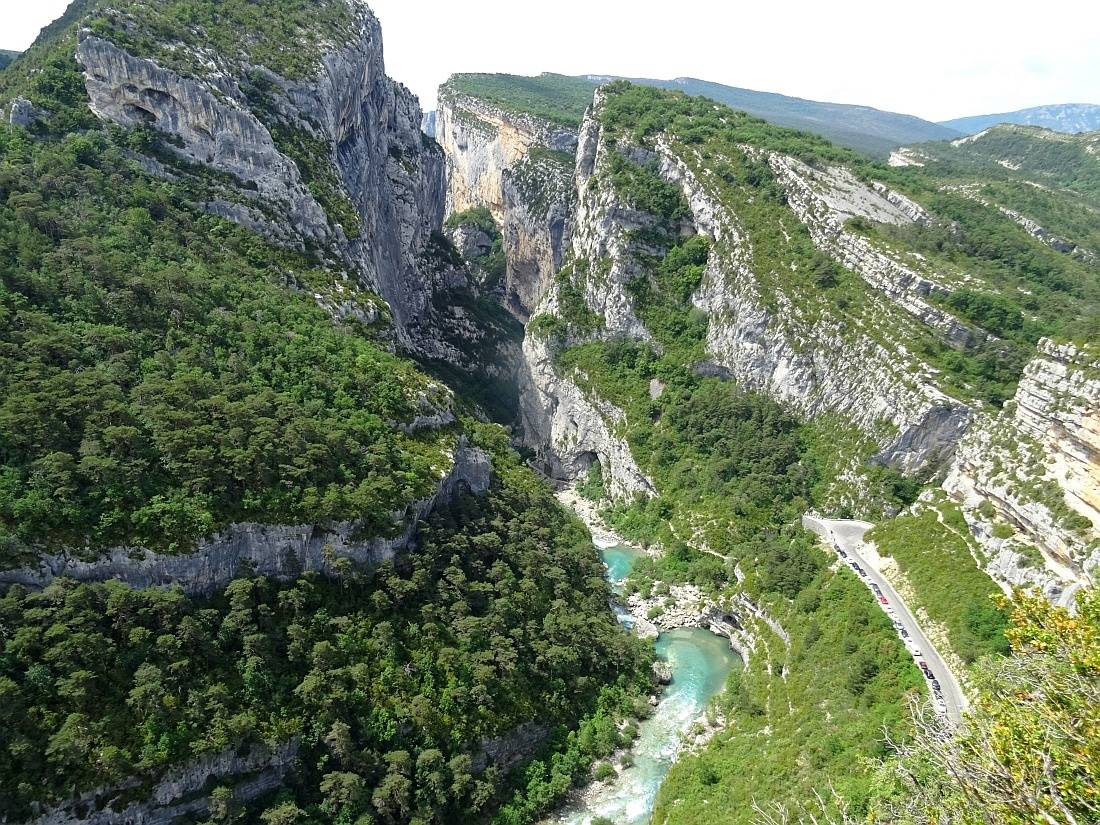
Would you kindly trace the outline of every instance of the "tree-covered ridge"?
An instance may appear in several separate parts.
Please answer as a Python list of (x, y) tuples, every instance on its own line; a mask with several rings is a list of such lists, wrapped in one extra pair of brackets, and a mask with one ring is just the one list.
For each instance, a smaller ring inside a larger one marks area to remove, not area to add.
[(3, 309), (3, 479), (0, 513), (7, 541), (176, 546), (237, 519), (290, 522), (363, 518), (371, 531), (390, 528), (390, 513), (427, 494), (449, 464), (446, 435), (406, 436), (395, 425), (410, 421), (424, 406), (446, 406), (447, 392), (372, 341), (365, 329), (337, 327), (300, 287), (323, 275), (317, 261), (275, 249), (239, 227), (201, 213), (172, 184), (150, 180), (124, 158), (130, 136), (104, 130), (41, 141), (15, 129), (0, 135), (0, 231)]
[(1017, 179), (1029, 176), (1039, 183), (1076, 192), (1089, 199), (1094, 206), (1100, 206), (1100, 132), (1069, 134), (1050, 131), (1039, 126), (997, 125), (973, 137), (947, 143), (921, 144), (915, 150), (935, 165), (929, 171), (941, 174), (951, 171), (959, 173), (976, 173), (996, 179)]
[[(1094, 273), (1100, 266), (1100, 145), (1100, 133), (1067, 135), (1033, 127), (999, 126), (961, 142), (922, 144), (910, 150), (911, 160), (922, 164), (918, 171), (902, 170), (908, 175), (935, 182), (944, 195), (981, 204), (1004, 224), (1028, 222), (1060, 256), (1090, 266)], [(1049, 254), (1036, 263), (1061, 275), (1067, 267)], [(1018, 252), (1005, 256), (1010, 264), (1020, 258)], [(980, 239), (981, 235), (968, 228), (966, 234)], [(997, 233), (995, 244), (1005, 234), (1003, 230)]]
[(586, 108), (591, 102), (596, 83), (583, 79), (549, 73), (531, 77), (507, 74), (468, 73), (452, 75), (440, 90), (442, 95), (454, 94), (476, 98), (510, 113), (531, 115), (562, 126), (577, 127)]
[[(782, 128), (702, 99), (623, 83), (605, 85), (599, 117), (609, 139), (652, 150), (660, 139), (672, 145), (716, 199), (729, 209), (747, 236), (755, 285), (765, 303), (778, 310), (780, 303), (795, 303), (803, 320), (821, 316), (846, 319), (849, 326), (862, 329), (891, 348), (901, 341), (918, 368), (921, 361), (939, 369), (944, 390), (965, 399), (979, 398), (1001, 404), (1010, 394), (1039, 337), (1088, 341), (1100, 333), (1100, 264), (1059, 251), (1031, 233), (996, 207), (957, 190), (956, 182), (918, 166), (899, 169), (880, 165), (813, 135)], [(885, 184), (914, 198), (932, 214), (931, 221), (898, 226), (852, 218), (848, 229), (867, 235), (905, 261), (952, 287), (954, 294), (933, 299), (974, 327), (976, 344), (962, 349), (951, 346), (937, 333), (883, 299), (855, 273), (848, 272), (815, 247), (804, 225), (794, 217), (770, 167), (758, 159), (761, 152), (792, 156), (816, 168), (836, 166), (849, 169), (862, 181)], [(638, 196), (637, 187), (615, 175), (617, 187), (630, 198)], [(988, 340), (986, 331), (1002, 340)]]
[(358, 21), (366, 8), (348, 0), (144, 0), (90, 0), (83, 9), (85, 24), (95, 33), (109, 39), (136, 56), (152, 58), (160, 64), (197, 77), (211, 72), (210, 57), (216, 62), (232, 61), (265, 67), (289, 79), (302, 80), (317, 74), (323, 54), (349, 44), (358, 32)]
[(15, 51), (0, 49), (0, 69), (6, 68), (20, 53)]
[[(450, 391), (392, 354), (382, 332), (356, 322), (337, 326), (311, 295), (332, 292), (343, 276), (317, 256), (284, 251), (228, 221), (206, 215), (199, 204), (218, 196), (220, 181), (200, 167), (176, 167), (168, 180), (152, 178), (133, 157), (135, 152), (174, 162), (153, 132), (105, 127), (88, 110), (82, 77), (71, 56), (73, 21), (52, 31), (21, 62), (29, 71), (3, 73), (3, 96), (26, 95), (44, 112), (31, 133), (15, 127), (0, 133), (0, 286), (2, 368), (0, 510), (4, 563), (16, 563), (27, 544), (97, 549), (118, 543), (177, 549), (236, 520), (293, 523), (354, 519), (375, 535), (394, 529), (392, 514), (431, 492), (450, 464), (453, 432), (406, 433), (415, 416), (448, 408)], [(346, 279), (342, 295), (351, 294), (384, 319), (385, 305)]]
[[(178, 590), (133, 590), (116, 583), (84, 585), (62, 580), (35, 594), (13, 586), (0, 600), (0, 816), (25, 820), (33, 802), (53, 803), (83, 790), (137, 776), (143, 784), (123, 795), (133, 801), (169, 766), (254, 741), (272, 745), (299, 738), (298, 764), (284, 790), (259, 802), (248, 818), (288, 815), (301, 822), (447, 822), (484, 820), (511, 795), (512, 780), (495, 767), (481, 770), (481, 742), (532, 720), (542, 726), (549, 746), (571, 753), (566, 789), (606, 748), (617, 745), (615, 722), (649, 686), (647, 654), (607, 611), (608, 589), (587, 532), (507, 448), (504, 434), (494, 428), (471, 425), (477, 443), (493, 453), (494, 482), (486, 496), (462, 498), (422, 524), (417, 548), (373, 570), (351, 570), (332, 582), (311, 574), (289, 583), (243, 577), (209, 600), (191, 599)], [(596, 713), (581, 739), (567, 731), (589, 713)], [(545, 811), (545, 795), (524, 810)]]

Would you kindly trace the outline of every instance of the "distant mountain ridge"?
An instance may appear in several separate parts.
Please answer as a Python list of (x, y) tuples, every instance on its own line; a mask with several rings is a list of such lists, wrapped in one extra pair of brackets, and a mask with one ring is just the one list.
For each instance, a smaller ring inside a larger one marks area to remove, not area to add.
[(454, 75), (442, 86), (454, 93), (476, 97), (508, 110), (533, 114), (563, 125), (577, 125), (597, 86), (615, 80), (626, 80), (641, 85), (685, 92), (690, 96), (705, 97), (779, 125), (811, 132), (839, 144), (875, 157), (884, 158), (900, 146), (961, 137), (962, 133), (914, 116), (884, 111), (865, 106), (814, 101), (775, 93), (762, 92), (691, 78), (665, 80), (594, 74), (573, 77), (550, 73), (530, 77), (510, 74), (473, 73)]
[(693, 78), (677, 78), (670, 80), (639, 78), (620, 78), (608, 75), (586, 75), (585, 79), (596, 83), (616, 79), (627, 79), (637, 84), (682, 91), (692, 96), (704, 96), (777, 124), (816, 133), (836, 143), (876, 156), (884, 156), (899, 146), (911, 142), (956, 139), (961, 133), (948, 126), (921, 119), (915, 116), (881, 110), (866, 106), (817, 101), (768, 92), (756, 91)]
[(0, 69), (3, 69), (19, 56), (20, 52), (11, 50), (0, 49)]
[(1006, 123), (1021, 125), (1038, 126), (1060, 132), (1075, 133), (1100, 130), (1100, 105), (1087, 103), (1067, 103), (1046, 105), (1027, 108), (1011, 112), (969, 116), (941, 122), (939, 125), (970, 135), (999, 124)]

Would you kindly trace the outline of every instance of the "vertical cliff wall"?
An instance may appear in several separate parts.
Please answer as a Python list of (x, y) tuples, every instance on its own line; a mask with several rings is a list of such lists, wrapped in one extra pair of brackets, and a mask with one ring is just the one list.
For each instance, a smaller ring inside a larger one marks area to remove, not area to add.
[(1051, 599), (1069, 604), (1077, 587), (1095, 580), (1100, 563), (1100, 354), (1096, 350), (1043, 340), (1027, 367), (1014, 399), (998, 415), (986, 417), (963, 439), (943, 486), (962, 506), (965, 518), (987, 556), (984, 567), (997, 579), (1009, 585), (1040, 586)]
[[(424, 259), (432, 253), (430, 239), (442, 222), (445, 195), (444, 160), (439, 147), (420, 130), (422, 115), (415, 96), (385, 75), (379, 22), (365, 6), (355, 5), (353, 29), (346, 43), (329, 46), (309, 79), (289, 79), (241, 59), (193, 53), (182, 45), (172, 62), (207, 66), (207, 72), (184, 72), (129, 53), (104, 37), (82, 31), (75, 57), (83, 70), (91, 107), (98, 116), (126, 127), (148, 126), (167, 136), (166, 147), (179, 158), (222, 177), (206, 208), (260, 232), (277, 243), (321, 251), (358, 286), (382, 297), (402, 346), (442, 359), (454, 354), (432, 334), (441, 311), (433, 296), (453, 285)], [(353, 300), (354, 288), (341, 288), (338, 275), (334, 299), (325, 305), (336, 308)], [(342, 307), (372, 320), (379, 316), (376, 307)], [(175, 173), (149, 160), (146, 168), (166, 175)]]
[(531, 115), (509, 112), (476, 98), (454, 92), (445, 85), (441, 89), (436, 123), (436, 136), (447, 159), (447, 213), (461, 212), (474, 207), (487, 207), (503, 232), (507, 266), (504, 288), (506, 305), (515, 315), (526, 320), (561, 262), (568, 239), (573, 200), (572, 173), (576, 132)]

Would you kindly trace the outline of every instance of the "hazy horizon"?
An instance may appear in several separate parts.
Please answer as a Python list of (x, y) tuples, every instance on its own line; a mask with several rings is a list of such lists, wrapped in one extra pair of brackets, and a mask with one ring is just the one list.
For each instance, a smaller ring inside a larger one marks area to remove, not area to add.
[[(1095, 78), (1100, 77), (1100, 4), (1090, 8), (1069, 0), (1055, 0), (1044, 7), (1044, 18), (1076, 20), (1055, 38), (1037, 33), (1034, 18), (1022, 3), (999, 4), (993, 12), (940, 0), (923, 3), (919, 17), (864, 0), (808, 9), (788, 0), (738, 9), (712, 8), (703, 0), (681, 0), (673, 16), (665, 3), (608, 2), (597, 4), (563, 0), (553, 7), (531, 4), (526, 16), (506, 0), (473, 0), (429, 9), (407, 0), (374, 0), (368, 3), (382, 22), (388, 74), (417, 94), (425, 111), (434, 108), (437, 86), (455, 72), (595, 74), (668, 79), (685, 77), (814, 100), (870, 106), (936, 121), (1055, 104), (1096, 102)], [(3, 10), (3, 49), (26, 50), (40, 29), (61, 15), (69, 0), (41, 0), (36, 5)]]

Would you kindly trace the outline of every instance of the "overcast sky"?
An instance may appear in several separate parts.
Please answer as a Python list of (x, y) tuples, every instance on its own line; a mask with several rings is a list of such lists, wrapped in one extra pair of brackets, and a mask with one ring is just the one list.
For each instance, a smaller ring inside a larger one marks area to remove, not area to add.
[[(1095, 0), (1046, 0), (1042, 3), (986, 0), (751, 0), (674, 0), (539, 0), (373, 0), (369, 3), (382, 21), (388, 73), (413, 89), (426, 109), (434, 107), (435, 89), (451, 72), (470, 71), (590, 73), (665, 78), (690, 76), (732, 85), (822, 100), (863, 104), (939, 120), (963, 115), (1007, 111), (1045, 103), (1100, 102), (1100, 3)], [(0, 48), (25, 49), (41, 27), (62, 14), (68, 0), (0, 0)]]

